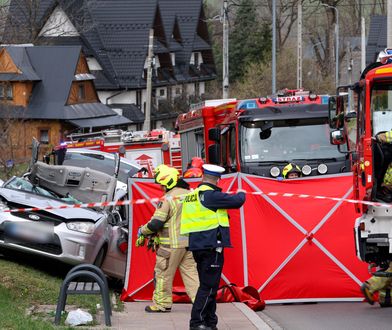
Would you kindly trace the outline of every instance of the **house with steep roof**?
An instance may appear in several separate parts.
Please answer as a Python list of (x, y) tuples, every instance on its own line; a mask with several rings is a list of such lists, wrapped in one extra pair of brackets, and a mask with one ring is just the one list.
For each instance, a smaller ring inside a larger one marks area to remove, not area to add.
[[(153, 92), (152, 127), (161, 127), (172, 128), (178, 114), (173, 106), (176, 102), (188, 102), (190, 97), (198, 101), (205, 92), (205, 82), (216, 78), (216, 74), (211, 45), (204, 13), (202, 0), (189, 0), (185, 1), (171, 0), (102, 0), (98, 1), (78, 0), (41, 0), (33, 15), (27, 16), (28, 11), (20, 9), (21, 1), (10, 1), (10, 6), (6, 37), (14, 42), (32, 42), (41, 44), (81, 45), (91, 72), (96, 78), (94, 82), (101, 102), (133, 121), (131, 128), (138, 129), (142, 127), (146, 102), (147, 53), (150, 29), (154, 29)], [(33, 20), (34, 28), (30, 28)], [(183, 108), (187, 105), (180, 104)]]
[(107, 127), (109, 122), (113, 128), (125, 128), (132, 123), (129, 119), (119, 115), (109, 107), (100, 102), (93, 83), (94, 77), (89, 70), (86, 59), (82, 52), (80, 46), (44, 46), (22, 45), (8, 45), (0, 48), (0, 123), (4, 130), (8, 124), (9, 134), (1, 137), (10, 140), (1, 142), (11, 147), (14, 159), (24, 159), (30, 157), (29, 147), (34, 136), (43, 144), (44, 152), (61, 141), (68, 132), (77, 130), (86, 131), (99, 130)]
[(387, 16), (371, 16), (370, 19), (369, 32), (368, 32), (366, 52), (366, 65), (367, 65), (376, 61), (380, 51), (384, 50), (387, 46)]

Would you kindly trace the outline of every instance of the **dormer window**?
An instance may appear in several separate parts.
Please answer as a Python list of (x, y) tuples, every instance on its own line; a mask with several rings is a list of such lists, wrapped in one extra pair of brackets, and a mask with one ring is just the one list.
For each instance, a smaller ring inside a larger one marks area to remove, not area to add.
[(4, 82), (0, 83), (0, 100), (13, 100), (13, 91), (12, 84), (11, 84), (8, 82)]
[(84, 84), (79, 84), (78, 87), (78, 99), (81, 101), (85, 100), (85, 88)]

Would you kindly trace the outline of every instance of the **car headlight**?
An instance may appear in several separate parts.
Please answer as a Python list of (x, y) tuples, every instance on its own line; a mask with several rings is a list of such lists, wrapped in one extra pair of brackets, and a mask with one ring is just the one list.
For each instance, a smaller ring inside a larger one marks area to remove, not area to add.
[(69, 230), (71, 230), (88, 234), (92, 234), (95, 226), (94, 223), (88, 222), (70, 222), (66, 224), (66, 225)]

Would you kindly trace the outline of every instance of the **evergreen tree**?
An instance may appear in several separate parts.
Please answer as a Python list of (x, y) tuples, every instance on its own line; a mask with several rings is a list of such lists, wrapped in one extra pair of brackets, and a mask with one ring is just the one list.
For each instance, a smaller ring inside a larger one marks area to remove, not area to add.
[(259, 63), (264, 62), (271, 49), (271, 29), (268, 23), (261, 22), (258, 18), (255, 4), (253, 0), (241, 0), (238, 7), (233, 24), (231, 24), (229, 45), (230, 81), (235, 82), (242, 78), (248, 65), (255, 62)]

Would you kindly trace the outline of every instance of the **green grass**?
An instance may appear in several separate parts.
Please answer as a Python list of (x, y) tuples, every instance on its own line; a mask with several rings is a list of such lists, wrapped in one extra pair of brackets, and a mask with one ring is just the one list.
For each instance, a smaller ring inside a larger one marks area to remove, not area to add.
[(0, 167), (0, 179), (5, 181), (15, 175), (16, 176), (20, 176), (26, 173), (29, 164), (27, 163), (20, 163), (22, 164), (18, 164), (14, 165), (11, 169), (6, 168), (3, 166)]
[[(29, 262), (20, 264), (18, 258), (16, 261), (0, 257), (0, 329), (54, 329), (53, 325), (54, 315), (60, 288), (65, 272), (63, 276), (56, 274), (51, 274), (41, 269), (44, 267), (40, 264), (37, 268)], [(100, 295), (68, 295), (66, 309), (67, 311), (67, 306), (72, 305), (89, 311), (92, 315), (96, 315), (96, 307), (97, 303), (102, 304)], [(34, 308), (41, 305), (54, 305), (53, 309), (48, 312), (36, 311), (40, 309)], [(31, 308), (34, 310), (27, 316), (27, 310)], [(50, 268), (50, 262), (47, 267)], [(118, 304), (121, 308), (122, 304)]]

